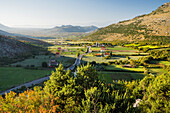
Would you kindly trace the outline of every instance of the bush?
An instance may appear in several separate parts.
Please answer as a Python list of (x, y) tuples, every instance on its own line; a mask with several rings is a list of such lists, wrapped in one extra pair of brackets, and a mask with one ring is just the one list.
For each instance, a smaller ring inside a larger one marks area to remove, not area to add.
[(22, 91), (26, 89), (26, 86), (23, 86), (18, 90)]
[(126, 56), (127, 60), (130, 60), (130, 57), (128, 56)]
[(111, 65), (110, 61), (109, 63), (108, 61), (107, 65)]
[(17, 64), (16, 67), (23, 67), (19, 64)]
[(79, 57), (80, 53), (78, 53), (80, 52), (76, 53), (76, 57)]
[(91, 63), (92, 65), (96, 65), (96, 61), (92, 61)]
[(112, 57), (109, 55), (105, 57), (103, 58), (105, 59), (110, 59)]
[(42, 67), (46, 68), (47, 66), (48, 68), (48, 64), (46, 62), (42, 62)]
[(30, 67), (35, 67), (35, 65), (31, 65)]

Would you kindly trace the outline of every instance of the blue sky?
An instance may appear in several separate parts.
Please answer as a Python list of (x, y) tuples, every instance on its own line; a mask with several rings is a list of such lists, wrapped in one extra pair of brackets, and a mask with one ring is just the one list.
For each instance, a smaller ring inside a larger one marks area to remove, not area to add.
[(170, 0), (0, 0), (0, 23), (11, 27), (44, 27), (52, 27), (62, 25), (69, 25), (67, 24), (76, 25), (83, 25), (81, 26), (95, 25), (99, 27), (103, 27), (123, 20), (130, 19), (136, 16), (149, 13), (156, 9), (161, 5), (167, 2), (170, 2)]

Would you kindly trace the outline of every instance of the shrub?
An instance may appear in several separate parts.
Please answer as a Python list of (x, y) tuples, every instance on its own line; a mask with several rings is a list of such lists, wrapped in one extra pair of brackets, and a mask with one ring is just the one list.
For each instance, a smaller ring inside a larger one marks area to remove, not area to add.
[(49, 65), (45, 62), (42, 62), (42, 67), (46, 67), (45, 68)]
[(19, 64), (17, 64), (16, 67), (23, 67)]
[(23, 91), (24, 90), (26, 89), (26, 86), (22, 86), (19, 90)]
[(31, 65), (30, 67), (35, 67), (35, 65)]
[(112, 57), (109, 55), (105, 57), (103, 58), (105, 59), (110, 59)]
[(108, 61), (107, 65), (111, 65), (110, 61), (109, 63)]
[(80, 53), (78, 53), (80, 52), (76, 53), (76, 57), (79, 57)]
[(92, 65), (96, 65), (96, 61), (92, 61), (91, 65), (92, 63)]

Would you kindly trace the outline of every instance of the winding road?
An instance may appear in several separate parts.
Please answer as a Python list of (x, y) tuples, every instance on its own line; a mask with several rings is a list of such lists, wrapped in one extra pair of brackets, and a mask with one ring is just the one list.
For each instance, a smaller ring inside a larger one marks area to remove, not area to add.
[[(38, 80), (34, 80), (30, 82), (26, 83), (23, 84), (15, 87), (7, 90), (1, 93), (0, 94), (1, 95), (5, 95), (5, 93), (8, 93), (13, 90), (16, 90), (22, 87), (22, 86), (29, 87), (33, 85), (41, 83), (45, 81), (45, 80), (49, 80), (50, 78), (50, 74), (49, 76), (37, 79)], [(75, 69), (76, 66), (80, 65), (82, 57), (86, 54), (81, 54), (83, 55), (78, 55), (80, 56), (76, 58), (78, 59), (76, 59), (74, 64), (68, 68), (64, 70), (68, 71), (66, 70), (71, 70), (71, 71)], [(88, 47), (88, 53), (91, 52), (89, 51), (90, 47)]]

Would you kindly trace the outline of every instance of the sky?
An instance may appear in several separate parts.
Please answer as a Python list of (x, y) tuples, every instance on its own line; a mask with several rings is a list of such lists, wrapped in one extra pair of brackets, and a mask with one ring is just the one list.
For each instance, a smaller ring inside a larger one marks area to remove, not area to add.
[(94, 25), (99, 27), (103, 27), (117, 22), (133, 18), (136, 16), (143, 14), (147, 14), (158, 8), (160, 6), (167, 2), (170, 2), (170, 0), (0, 0), (0, 23), (10, 27), (37, 28), (50, 28), (55, 26), (66, 25), (78, 25), (85, 26)]

